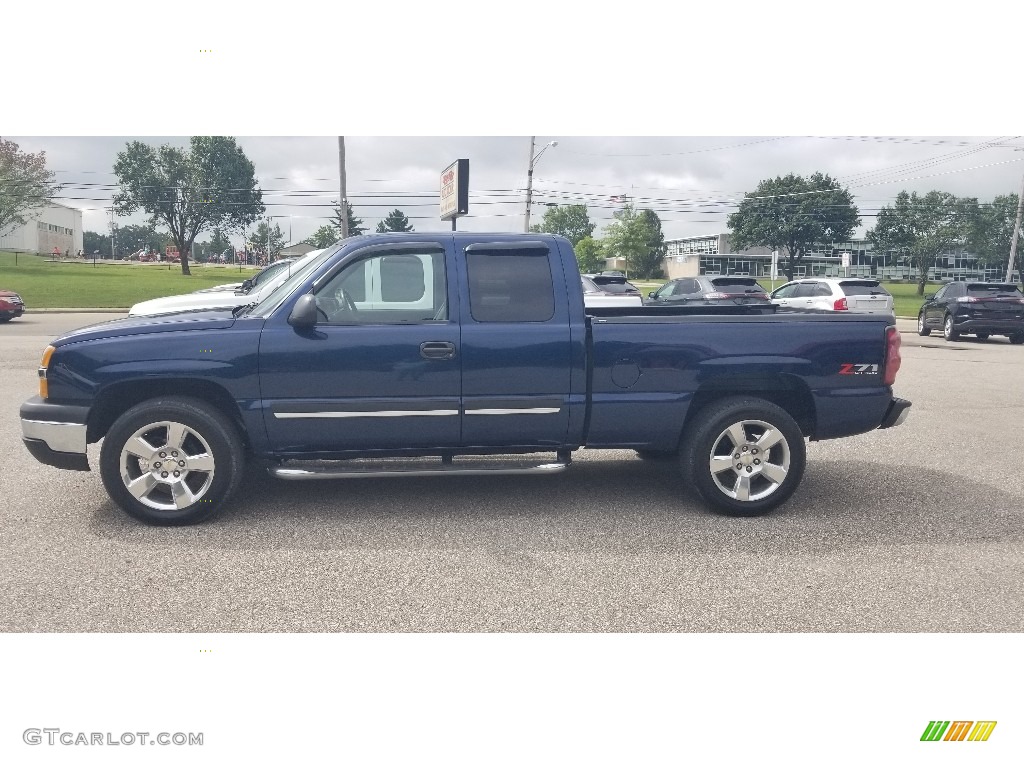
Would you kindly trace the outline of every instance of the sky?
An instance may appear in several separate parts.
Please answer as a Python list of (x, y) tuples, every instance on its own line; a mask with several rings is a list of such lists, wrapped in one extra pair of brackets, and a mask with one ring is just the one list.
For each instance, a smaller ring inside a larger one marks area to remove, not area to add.
[[(859, 233), (874, 224), (874, 215), (902, 190), (924, 192), (937, 189), (986, 201), (997, 195), (1018, 192), (1024, 170), (1024, 136), (611, 136), (537, 136), (534, 153), (544, 151), (535, 164), (531, 223), (539, 223), (547, 205), (585, 204), (600, 234), (625, 199), (658, 212), (666, 238), (727, 232), (726, 220), (746, 192), (752, 192), (761, 179), (792, 173), (806, 175), (819, 171), (832, 175), (853, 193), (863, 221)], [(403, 211), (418, 231), (449, 230), (451, 223), (439, 220), (439, 179), (442, 170), (458, 157), (470, 159), (470, 213), (458, 221), (458, 229), (476, 231), (523, 231), (530, 136), (460, 136), (444, 137), (346, 136), (345, 144), (348, 197), (369, 231), (395, 207)], [(338, 136), (237, 136), (240, 146), (253, 162), (268, 215), (292, 243), (300, 241), (328, 222), (339, 195)], [(117, 182), (112, 170), (117, 155), (130, 140), (187, 147), (188, 137), (124, 137), (96, 136), (54, 137), (9, 136), (26, 152), (46, 151), (48, 166), (64, 186), (57, 196), (61, 203), (83, 209), (84, 229), (107, 233), (110, 219), (107, 210)], [(118, 224), (142, 223), (144, 214), (118, 218)]]

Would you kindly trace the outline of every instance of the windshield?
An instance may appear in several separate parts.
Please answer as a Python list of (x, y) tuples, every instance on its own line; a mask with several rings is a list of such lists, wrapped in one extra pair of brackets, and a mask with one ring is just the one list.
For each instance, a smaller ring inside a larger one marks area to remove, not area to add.
[(319, 267), (338, 251), (340, 247), (330, 247), (316, 254), (311, 254), (292, 265), (292, 273), (289, 277), (255, 306), (249, 314), (265, 317), (269, 316), (298, 285), (303, 282), (308, 274)]

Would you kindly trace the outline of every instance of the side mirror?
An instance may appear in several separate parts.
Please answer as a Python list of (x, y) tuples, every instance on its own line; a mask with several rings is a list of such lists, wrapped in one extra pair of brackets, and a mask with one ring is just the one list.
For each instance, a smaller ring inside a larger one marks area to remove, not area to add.
[(318, 309), (315, 296), (311, 294), (305, 294), (298, 299), (291, 312), (288, 318), (288, 323), (294, 327), (299, 328), (310, 328), (316, 325)]
[(242, 291), (247, 293), (252, 289), (253, 285), (251, 278), (243, 281), (241, 288)]
[(934, 298), (935, 294), (933, 293), (931, 294), (925, 294), (923, 298), (926, 300), (931, 300)]
[(656, 291), (652, 291), (648, 293), (648, 297), (652, 299), (658, 298), (657, 297)]

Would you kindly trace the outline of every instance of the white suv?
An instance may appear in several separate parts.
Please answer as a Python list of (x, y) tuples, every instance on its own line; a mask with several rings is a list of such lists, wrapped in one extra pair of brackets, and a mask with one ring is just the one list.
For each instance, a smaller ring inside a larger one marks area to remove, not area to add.
[(861, 313), (894, 314), (893, 298), (880, 284), (878, 280), (861, 278), (807, 278), (785, 284), (770, 294), (772, 302), (786, 309), (806, 309), (832, 311), (847, 311)]

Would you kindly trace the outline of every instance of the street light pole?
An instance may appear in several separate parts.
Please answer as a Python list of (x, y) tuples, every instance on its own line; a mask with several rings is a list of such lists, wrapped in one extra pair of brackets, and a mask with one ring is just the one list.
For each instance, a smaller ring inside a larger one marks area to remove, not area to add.
[(533, 175), (535, 164), (548, 148), (557, 146), (558, 141), (552, 141), (547, 144), (538, 152), (534, 155), (535, 142), (536, 136), (530, 136), (530, 146), (528, 172), (526, 194), (526, 203), (524, 221), (524, 232), (530, 232), (530, 213), (532, 197), (532, 191)]
[(1013, 269), (1015, 262), (1018, 237), (1020, 231), (1022, 218), (1022, 212), (1024, 212), (1024, 176), (1022, 176), (1021, 190), (1018, 196), (1018, 205), (1015, 223), (1011, 241), (1010, 251), (1005, 282), (1011, 282)]
[(348, 218), (346, 166), (345, 157), (345, 145), (343, 136), (339, 136), (339, 166), (340, 188), (340, 210), (341, 236), (343, 240), (349, 236), (349, 227)]

